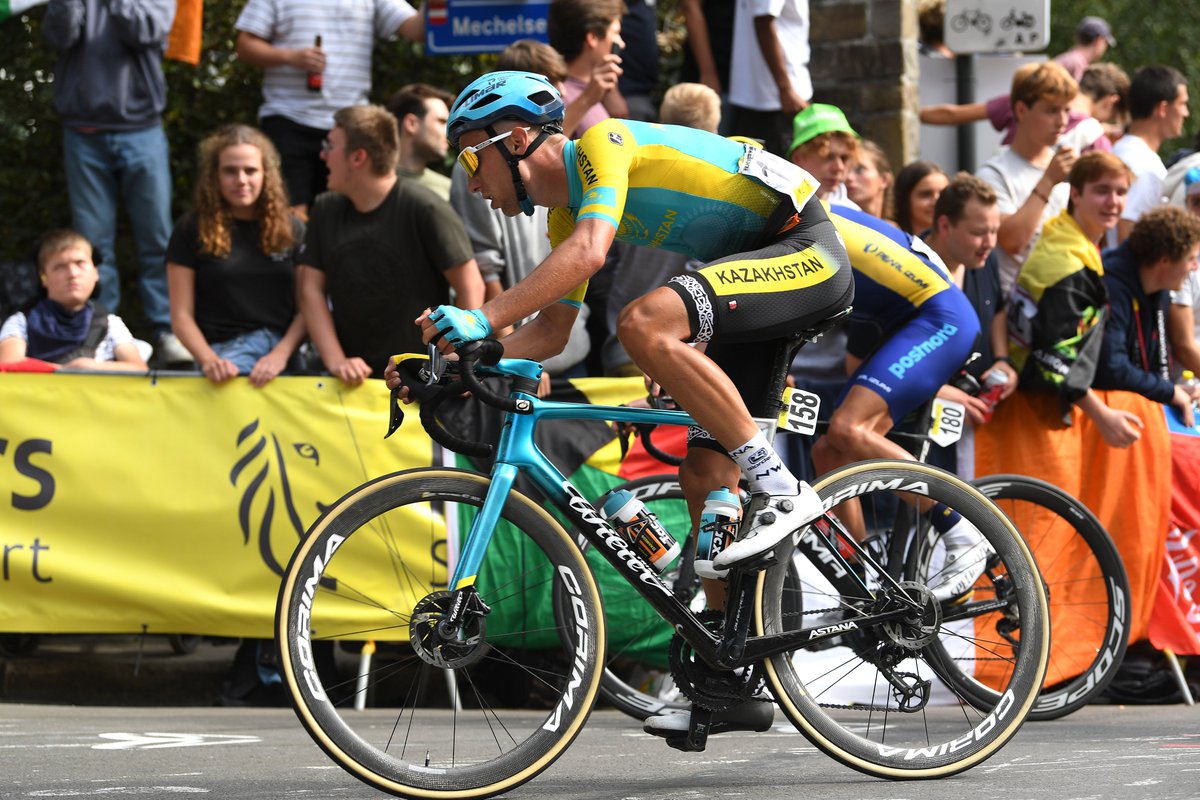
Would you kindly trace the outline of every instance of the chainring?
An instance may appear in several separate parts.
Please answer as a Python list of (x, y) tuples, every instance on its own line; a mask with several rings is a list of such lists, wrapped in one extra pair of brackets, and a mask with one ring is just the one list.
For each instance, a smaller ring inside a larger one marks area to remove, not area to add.
[[(672, 638), (669, 648), (669, 664), (671, 673), (678, 689), (693, 703), (713, 711), (723, 711), (752, 698), (761, 691), (764, 682), (759, 665), (750, 665), (735, 671), (714, 669), (697, 656), (691, 645), (677, 633)], [(719, 633), (724, 623), (724, 612), (707, 610), (697, 614), (697, 619), (708, 629)]]

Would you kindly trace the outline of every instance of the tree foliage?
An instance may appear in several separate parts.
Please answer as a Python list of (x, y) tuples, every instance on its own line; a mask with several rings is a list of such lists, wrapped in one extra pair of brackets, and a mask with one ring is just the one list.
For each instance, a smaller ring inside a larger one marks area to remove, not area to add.
[[(0, 160), (0, 259), (26, 255), (40, 231), (69, 224), (70, 218), (62, 166), (60, 125), (53, 109), (53, 76), (56, 54), (42, 42), (40, 26), (44, 6), (0, 24), (0, 144), (6, 157)], [(209, 131), (228, 121), (254, 121), (260, 100), (261, 71), (238, 61), (234, 54), (235, 22), (245, 0), (206, 0), (202, 62), (196, 67), (176, 62), (166, 62), (169, 104), (164, 121), (170, 143), (176, 215), (191, 205), (196, 145)], [(1108, 19), (1120, 44), (1106, 57), (1131, 72), (1140, 64), (1167, 63), (1183, 70), (1196, 94), (1200, 96), (1200, 54), (1192, 45), (1195, 27), (1188, 3), (1158, 4), (1151, 14), (1132, 3), (1115, 0), (1053, 0), (1050, 54), (1069, 48), (1078, 19), (1091, 13)], [(421, 80), (456, 92), (491, 63), (492, 56), (426, 57), (418, 46), (395, 41), (380, 43), (375, 50), (373, 101), (382, 102), (402, 84)], [(658, 9), (662, 31), (662, 86), (670, 85), (677, 76), (682, 34), (677, 0), (659, 0)], [(1190, 142), (1200, 124), (1200, 109), (1186, 129), (1184, 139), (1166, 144), (1164, 154)], [(118, 240), (118, 253), (124, 264), (132, 262), (132, 244), (126, 231)], [(122, 295), (135, 300), (137, 292), (127, 291)]]
[(1196, 134), (1200, 129), (1200, 106), (1195, 101), (1200, 95), (1200, 51), (1195, 46), (1195, 7), (1188, 3), (1159, 3), (1152, 7), (1123, 0), (1051, 0), (1051, 44), (1047, 52), (1053, 56), (1073, 46), (1075, 28), (1085, 15), (1099, 16), (1109, 21), (1118, 47), (1110, 48), (1104, 59), (1120, 66), (1132, 76), (1138, 67), (1151, 64), (1165, 64), (1179, 69), (1188, 81), (1194, 115), (1188, 120), (1181, 138), (1164, 143), (1161, 153), (1167, 159), (1180, 147), (1194, 147)]

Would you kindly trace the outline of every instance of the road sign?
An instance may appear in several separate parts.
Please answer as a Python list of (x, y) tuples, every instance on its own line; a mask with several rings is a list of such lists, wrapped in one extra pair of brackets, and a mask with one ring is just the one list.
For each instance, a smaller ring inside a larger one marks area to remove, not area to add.
[(1049, 18), (1050, 0), (1013, 0), (1001, 3), (990, 0), (946, 0), (944, 29), (946, 45), (957, 54), (1017, 52), (1040, 51), (1049, 44)]
[(438, 55), (469, 53), (498, 52), (513, 42), (522, 39), (534, 39), (547, 42), (547, 11), (550, 0), (426, 0), (426, 45), (428, 53)]

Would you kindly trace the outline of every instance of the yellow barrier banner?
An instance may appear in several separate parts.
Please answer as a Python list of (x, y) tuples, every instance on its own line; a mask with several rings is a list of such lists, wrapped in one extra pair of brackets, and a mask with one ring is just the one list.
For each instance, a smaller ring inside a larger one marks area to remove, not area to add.
[[(381, 380), (351, 388), (329, 377), (281, 377), (259, 391), (242, 378), (217, 387), (200, 376), (43, 375), (7, 373), (0, 380), (0, 632), (55, 633), (183, 633), (269, 638), (280, 576), (300, 538), (325, 507), (364, 481), (393, 471), (431, 464), (434, 449), (411, 406), (401, 430), (385, 441), (389, 395)], [(425, 553), (432, 574), (445, 576), (445, 532)]]

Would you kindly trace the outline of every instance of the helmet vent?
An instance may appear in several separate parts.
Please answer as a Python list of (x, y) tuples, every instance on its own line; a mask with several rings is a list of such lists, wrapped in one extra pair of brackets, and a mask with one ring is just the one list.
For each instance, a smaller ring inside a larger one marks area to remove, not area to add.
[(543, 90), (534, 93), (529, 96), (529, 100), (540, 106), (547, 106), (556, 99), (554, 94), (548, 91)]
[(494, 92), (490, 92), (484, 95), (479, 96), (473, 99), (470, 104), (470, 108), (480, 108), (485, 107), (501, 98), (503, 96)]

